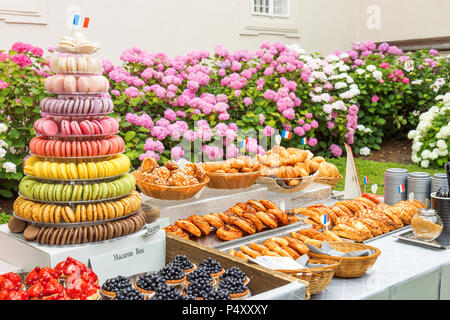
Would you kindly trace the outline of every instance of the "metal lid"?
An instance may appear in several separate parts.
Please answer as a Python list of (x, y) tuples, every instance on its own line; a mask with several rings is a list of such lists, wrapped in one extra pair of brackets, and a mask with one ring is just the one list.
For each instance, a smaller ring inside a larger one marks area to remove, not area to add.
[(419, 211), (422, 215), (427, 216), (432, 216), (437, 214), (435, 213), (437, 213), (435, 209), (429, 208), (431, 209), (422, 208), (420, 209), (419, 210)]

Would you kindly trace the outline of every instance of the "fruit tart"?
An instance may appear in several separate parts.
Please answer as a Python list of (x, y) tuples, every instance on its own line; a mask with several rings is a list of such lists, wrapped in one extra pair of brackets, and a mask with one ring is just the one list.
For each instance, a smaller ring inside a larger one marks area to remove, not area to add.
[(146, 298), (142, 292), (133, 287), (129, 287), (119, 290), (113, 300), (129, 300), (127, 301), (136, 300), (146, 300)]
[(208, 280), (203, 278), (200, 278), (196, 280), (189, 283), (189, 285), (183, 288), (182, 293), (185, 294), (190, 295), (196, 298), (203, 299), (205, 298), (203, 297), (209, 293), (209, 292), (214, 291), (214, 289), (212, 285)]
[(218, 290), (213, 290), (204, 295), (203, 299), (206, 300), (231, 300), (231, 297), (229, 291), (222, 289), (216, 289)]
[(79, 275), (85, 271), (86, 271), (86, 265), (78, 260), (70, 257), (69, 256), (66, 260), (61, 262), (56, 265), (55, 270), (61, 274), (60, 277), (63, 279), (67, 279), (67, 277), (75, 273)]
[(197, 268), (204, 270), (205, 270), (210, 274), (213, 279), (215, 279), (221, 276), (225, 271), (224, 269), (219, 262), (214, 259), (210, 257), (208, 257), (208, 258), (200, 262), (199, 267)]
[(1, 290), (0, 293), (0, 300), (29, 300), (29, 295), (28, 291), (20, 290), (10, 290), (12, 291), (5, 290)]
[(134, 283), (134, 287), (141, 292), (146, 295), (153, 296), (158, 287), (165, 284), (165, 279), (156, 273), (146, 273), (146, 274), (142, 276)]
[(192, 272), (186, 275), (186, 279), (185, 282), (188, 286), (191, 282), (194, 282), (201, 279), (205, 280), (209, 283), (213, 285), (215, 284), (216, 280), (212, 278), (210, 273), (207, 270), (203, 269), (197, 269)]
[(153, 300), (196, 300), (196, 298), (195, 298), (190, 295), (184, 295), (178, 290), (175, 287), (165, 284), (158, 287), (153, 298)]
[(0, 276), (0, 290), (15, 291), (17, 291), (23, 289), (23, 287), (21, 279), (18, 275), (12, 272), (10, 272)]
[(66, 296), (73, 300), (99, 300), (100, 294), (99, 286), (95, 284), (84, 281), (80, 278), (71, 283), (65, 288), (65, 292)]
[(100, 289), (101, 293), (106, 297), (111, 299), (115, 297), (117, 292), (121, 290), (132, 286), (131, 282), (130, 281), (127, 277), (119, 275), (120, 276), (114, 277), (116, 278), (107, 279)]
[(233, 278), (229, 277), (226, 278), (219, 282), (219, 289), (228, 290), (226, 291), (230, 292), (231, 299), (242, 299), (247, 296), (250, 292), (249, 288), (245, 285), (244, 285), (240, 279)]
[(247, 285), (250, 281), (250, 280), (242, 270), (241, 270), (237, 267), (231, 267), (231, 268), (227, 270), (219, 277), (219, 281), (221, 281), (227, 278), (230, 278), (235, 279), (240, 281), (244, 284)]
[(187, 274), (195, 270), (196, 268), (195, 264), (194, 264), (188, 259), (186, 255), (178, 255), (173, 258), (172, 263), (176, 266), (182, 269), (183, 269), (184, 273)]
[(170, 263), (161, 269), (158, 273), (165, 281), (167, 285), (171, 286), (175, 286), (183, 284), (186, 279), (186, 276), (183, 270), (183, 269), (172, 263)]

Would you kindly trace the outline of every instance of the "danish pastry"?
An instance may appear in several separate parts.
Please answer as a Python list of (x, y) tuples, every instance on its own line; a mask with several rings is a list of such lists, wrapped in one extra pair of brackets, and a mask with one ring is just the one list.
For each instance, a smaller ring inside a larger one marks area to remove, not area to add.
[(240, 247), (240, 249), (243, 253), (248, 255), (252, 257), (253, 258), (257, 258), (255, 257), (261, 256), (261, 253), (252, 249), (245, 245), (244, 245)]
[(242, 259), (246, 261), (251, 258), (251, 257), (239, 251), (232, 249), (229, 252), (229, 254), (238, 258)]
[(272, 229), (274, 229), (278, 227), (278, 223), (276, 217), (271, 214), (272, 213), (259, 211), (255, 213), (260, 220), (268, 227)]
[(256, 233), (256, 229), (254, 225), (251, 221), (251, 220), (244, 218), (235, 216), (231, 216), (230, 219), (230, 223), (238, 227), (244, 231), (249, 234), (254, 234)]
[(175, 223), (177, 226), (185, 230), (190, 234), (191, 234), (196, 237), (200, 237), (202, 234), (201, 230), (193, 223), (190, 221), (186, 219), (180, 219), (175, 222)]
[(242, 230), (237, 227), (230, 225), (225, 225), (225, 226), (217, 230), (216, 233), (217, 237), (222, 240), (227, 241), (238, 239), (243, 237), (244, 234)]
[(204, 216), (203, 217), (207, 222), (215, 228), (218, 229), (223, 227), (224, 225), (224, 223), (218, 214), (211, 213)]
[(201, 230), (202, 234), (207, 235), (210, 233), (211, 229), (211, 228), (206, 219), (199, 215), (192, 215), (187, 219), (194, 223), (197, 228)]

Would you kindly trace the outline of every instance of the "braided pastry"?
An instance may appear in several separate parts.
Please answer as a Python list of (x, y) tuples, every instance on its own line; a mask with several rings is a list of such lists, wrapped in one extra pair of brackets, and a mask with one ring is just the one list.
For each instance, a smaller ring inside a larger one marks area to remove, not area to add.
[(268, 212), (269, 213), (273, 214), (277, 219), (279, 223), (277, 224), (282, 225), (288, 225), (289, 223), (288, 215), (283, 211), (278, 209), (269, 209)]
[(230, 219), (230, 224), (232, 224), (238, 227), (244, 231), (249, 234), (254, 234), (256, 233), (256, 229), (254, 225), (251, 221), (251, 220), (245, 218), (233, 216), (231, 216)]
[(224, 224), (222, 220), (218, 214), (211, 213), (204, 216), (203, 217), (207, 222), (215, 228), (218, 229), (224, 226)]
[(265, 229), (265, 226), (261, 220), (257, 217), (256, 213), (244, 213), (243, 216), (243, 218), (245, 218), (251, 221), (255, 227), (257, 232), (259, 232)]
[(265, 212), (259, 211), (255, 213), (260, 220), (268, 227), (272, 229), (274, 229), (278, 227), (278, 223), (276, 217), (270, 213), (269, 212)]
[(240, 247), (240, 249), (243, 253), (252, 257), (253, 258), (257, 258), (255, 257), (261, 256), (261, 253), (252, 249), (245, 245), (244, 245)]
[(255, 209), (255, 211), (267, 211), (267, 210), (264, 205), (263, 205), (259, 202), (255, 200), (250, 200), (246, 202), (248, 203), (247, 204)]

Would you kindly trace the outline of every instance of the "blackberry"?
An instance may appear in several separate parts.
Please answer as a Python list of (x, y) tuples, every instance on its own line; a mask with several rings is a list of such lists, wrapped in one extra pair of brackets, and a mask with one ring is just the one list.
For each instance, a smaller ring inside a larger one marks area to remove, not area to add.
[(192, 282), (200, 279), (204, 279), (209, 283), (213, 282), (213, 280), (209, 272), (203, 269), (197, 269), (192, 272), (188, 274), (187, 273), (186, 280), (188, 282)]
[(159, 285), (161, 285), (165, 283), (165, 282), (164, 278), (163, 278), (156, 273), (147, 273), (139, 278), (136, 283), (137, 287), (147, 291), (155, 291)]
[(115, 278), (107, 279), (103, 285), (102, 284), (102, 288), (106, 291), (113, 292), (117, 292), (123, 289), (127, 288), (132, 287), (130, 280), (126, 277), (120, 275), (116, 277)]
[(219, 289), (223, 289), (229, 291), (230, 294), (237, 294), (242, 293), (248, 290), (247, 286), (245, 285), (238, 279), (228, 277), (219, 282)]
[(198, 269), (206, 270), (210, 274), (214, 274), (218, 273), (223, 270), (223, 268), (219, 262), (214, 259), (210, 257), (200, 262)]
[(236, 279), (242, 282), (243, 283), (245, 283), (246, 279), (246, 275), (243, 271), (236, 267), (232, 267), (224, 272), (220, 277), (220, 279), (221, 281), (227, 278), (231, 278)]
[(219, 288), (219, 289), (208, 292), (205, 296), (204, 294), (204, 300), (231, 300), (231, 297), (229, 291), (222, 289)]
[(120, 290), (116, 293), (116, 298), (115, 296), (114, 300), (144, 300), (144, 295), (136, 289), (132, 287), (128, 287)]
[(183, 269), (182, 269), (171, 263), (162, 268), (158, 273), (158, 275), (162, 277), (165, 281), (168, 280), (178, 280), (184, 278), (185, 276)]
[(212, 285), (207, 280), (203, 279), (197, 279), (189, 284), (188, 286), (184, 288), (184, 292), (188, 295), (190, 295), (199, 298), (203, 297), (208, 294), (212, 291), (214, 291), (214, 289)]
[(194, 267), (194, 264), (188, 259), (186, 255), (176, 255), (172, 261), (173, 262), (171, 263), (180, 268), (184, 271), (191, 269)]

